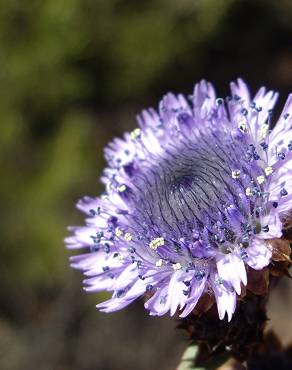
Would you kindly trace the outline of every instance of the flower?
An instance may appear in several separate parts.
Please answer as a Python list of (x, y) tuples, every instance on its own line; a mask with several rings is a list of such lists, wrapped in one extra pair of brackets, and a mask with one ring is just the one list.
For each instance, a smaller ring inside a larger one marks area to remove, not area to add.
[(157, 111), (153, 109), (145, 110), (138, 117), (139, 128), (124, 135), (123, 139), (114, 139), (104, 151), (108, 165), (101, 178), (107, 189), (99, 199), (86, 197), (78, 203), (77, 207), (88, 215), (85, 227), (72, 227), (73, 235), (65, 240), (70, 249), (84, 248), (86, 253), (71, 257), (72, 267), (85, 271), (85, 291), (94, 292), (105, 290), (113, 292), (112, 298), (96, 306), (102, 311), (111, 312), (123, 308), (141, 296), (148, 298), (145, 304), (151, 315), (162, 315), (168, 312), (173, 316), (178, 310), (182, 318), (189, 315), (203, 296), (213, 297), (217, 304), (220, 320), (227, 316), (229, 322), (235, 310), (237, 298), (247, 284), (251, 271), (264, 269), (273, 259), (273, 242), (282, 237), (284, 220), (288, 218), (292, 203), (292, 107), (292, 95), (290, 95), (277, 123), (272, 130), (270, 124), (273, 110), (278, 94), (262, 87), (251, 101), (248, 87), (239, 78), (236, 83), (231, 83), (231, 96), (224, 100), (217, 98), (213, 86), (204, 80), (195, 85), (193, 95), (188, 98), (170, 93), (164, 96)]

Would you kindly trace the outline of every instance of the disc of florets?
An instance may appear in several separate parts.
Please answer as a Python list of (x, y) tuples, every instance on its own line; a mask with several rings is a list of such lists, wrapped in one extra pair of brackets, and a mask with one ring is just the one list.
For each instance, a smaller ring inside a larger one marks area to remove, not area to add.
[(241, 294), (242, 286), (247, 284), (247, 273), (250, 269), (261, 270), (270, 263), (273, 256), (273, 247), (271, 241), (282, 236), (281, 215), (290, 210), (289, 193), (292, 188), (290, 177), (292, 141), (291, 129), (284, 123), (291, 122), (289, 114), (291, 99), (287, 103), (278, 123), (273, 131), (269, 131), (271, 112), (277, 95), (261, 89), (251, 102), (246, 85), (239, 79), (237, 84), (231, 84), (231, 98), (217, 99), (212, 85), (203, 81), (195, 86), (194, 94), (187, 99), (180, 95), (169, 94), (164, 97), (157, 112), (153, 109), (144, 112), (138, 117), (139, 127), (122, 139), (116, 139), (108, 146), (105, 153), (109, 166), (105, 171), (102, 179), (106, 186), (106, 192), (102, 197), (94, 200), (86, 199), (78, 204), (81, 209), (91, 214), (87, 227), (75, 229), (75, 235), (66, 241), (75, 248), (87, 246), (95, 253), (73, 257), (73, 265), (84, 270), (89, 277), (86, 281), (87, 290), (96, 291), (105, 289), (113, 292), (113, 298), (98, 307), (108, 312), (124, 307), (145, 292), (152, 297), (144, 304), (153, 315), (161, 315), (168, 311), (174, 314), (178, 308), (182, 309), (182, 316), (188, 315), (196, 306), (199, 300), (207, 295), (217, 302), (219, 315), (222, 319), (226, 312), (230, 321), (235, 308), (237, 295)]

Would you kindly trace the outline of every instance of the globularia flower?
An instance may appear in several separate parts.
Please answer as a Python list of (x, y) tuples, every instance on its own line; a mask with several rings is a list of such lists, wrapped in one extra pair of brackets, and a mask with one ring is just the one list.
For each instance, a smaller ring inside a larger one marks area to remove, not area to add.
[(213, 86), (205, 80), (196, 85), (192, 96), (187, 99), (182, 95), (166, 94), (160, 103), (157, 111), (153, 109), (144, 110), (138, 118), (139, 128), (110, 143), (105, 152), (108, 165), (101, 179), (106, 186), (106, 192), (99, 198), (86, 197), (78, 203), (78, 207), (88, 215), (85, 227), (70, 228), (75, 234), (66, 240), (68, 247), (73, 249), (84, 248), (88, 252), (72, 258), (72, 266), (85, 271), (85, 291), (94, 292), (105, 290), (113, 292), (111, 299), (96, 306), (102, 311), (111, 312), (123, 308), (144, 294), (148, 299), (145, 304), (151, 315), (162, 315), (168, 312), (173, 316), (179, 309), (181, 318), (193, 312), (202, 295), (212, 296), (216, 301), (220, 318), (224, 319), (226, 312), (229, 321), (235, 310), (237, 298), (248, 281), (249, 271), (260, 270), (271, 263), (273, 251), (272, 241), (282, 236), (283, 223), (292, 205), (292, 118), (292, 96), (291, 94), (274, 129), (270, 130), (271, 116), (278, 94), (261, 88), (252, 100), (244, 81), (240, 80), (231, 84), (231, 96), (224, 100), (216, 98)]

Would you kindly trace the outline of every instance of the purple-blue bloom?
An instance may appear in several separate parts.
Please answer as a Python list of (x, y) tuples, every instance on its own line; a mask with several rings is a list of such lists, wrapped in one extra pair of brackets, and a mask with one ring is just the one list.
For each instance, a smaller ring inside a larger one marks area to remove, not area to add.
[(85, 291), (96, 292), (105, 290), (113, 293), (112, 298), (96, 306), (102, 311), (109, 312), (121, 309), (146, 293), (148, 298), (145, 304), (151, 315), (162, 315), (168, 312), (173, 315), (179, 310), (180, 316), (185, 317), (193, 311), (203, 293), (215, 296), (220, 320), (227, 315), (229, 322), (235, 310), (237, 297), (241, 293), (242, 287), (247, 285), (249, 269), (261, 270), (271, 262), (272, 247), (268, 240), (282, 237), (282, 223), (292, 207), (292, 95), (290, 95), (277, 123), (272, 130), (270, 124), (272, 113), (278, 94), (262, 87), (252, 99), (245, 83), (239, 78), (236, 83), (231, 83), (231, 96), (223, 100), (217, 98), (213, 86), (208, 82), (202, 81), (195, 86), (193, 95), (187, 98), (182, 95), (166, 94), (157, 109), (144, 110), (138, 117), (139, 128), (124, 135), (123, 139), (114, 139), (105, 150), (108, 167), (104, 170), (102, 181), (106, 187), (105, 193), (99, 198), (86, 197), (77, 203), (78, 208), (87, 214), (86, 226), (69, 228), (75, 234), (65, 240), (69, 249), (83, 248), (86, 252), (80, 255), (71, 257), (72, 266), (85, 271)]

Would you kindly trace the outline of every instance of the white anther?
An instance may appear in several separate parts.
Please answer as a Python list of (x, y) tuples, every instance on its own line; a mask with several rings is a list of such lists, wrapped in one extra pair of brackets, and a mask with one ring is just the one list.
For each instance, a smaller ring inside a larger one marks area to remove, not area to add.
[(163, 246), (165, 242), (163, 237), (159, 237), (154, 239), (150, 242), (149, 247), (154, 250), (157, 250), (158, 247)]
[(266, 176), (268, 176), (272, 174), (273, 172), (273, 168), (271, 166), (267, 166), (269, 167), (266, 167), (264, 171), (265, 171)]
[(241, 171), (239, 170), (233, 170), (232, 173), (232, 178), (235, 179), (239, 179)]
[(252, 189), (249, 187), (247, 187), (245, 191), (245, 194), (248, 196), (252, 196), (253, 194)]
[(126, 233), (125, 236), (124, 236), (127, 241), (131, 241), (133, 237), (132, 234), (128, 233)]
[(117, 188), (118, 192), (120, 192), (120, 193), (125, 191), (127, 187), (125, 187), (127, 186), (123, 184), (121, 185)]
[(162, 267), (163, 263), (163, 261), (164, 260), (160, 259), (156, 262), (155, 266), (156, 264), (156, 267)]
[(134, 140), (135, 140), (141, 136), (141, 129), (137, 128), (135, 129), (131, 132), (131, 139)]
[(119, 228), (118, 227), (115, 231), (115, 235), (118, 237), (122, 236), (123, 235), (123, 231)]
[(180, 263), (178, 262), (172, 265), (172, 266), (175, 272), (176, 271), (177, 271), (181, 269), (182, 267)]

